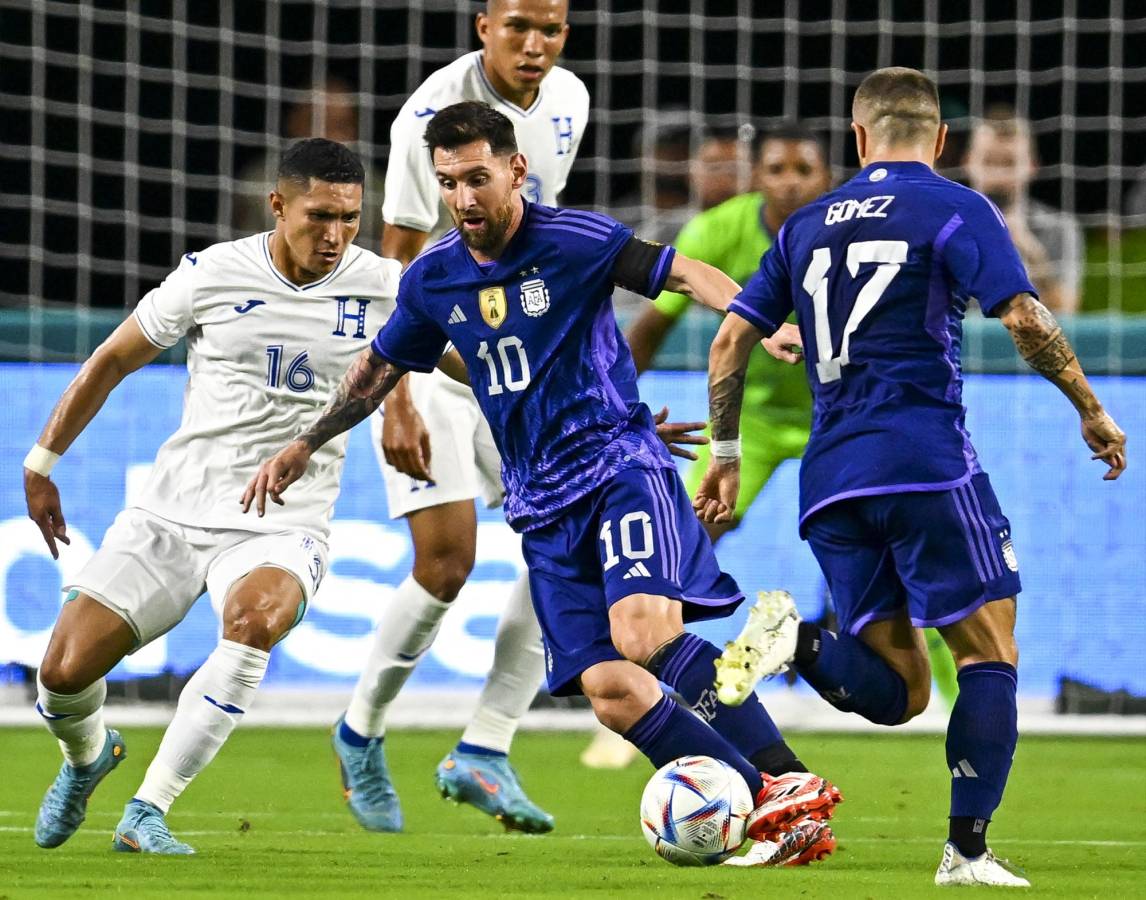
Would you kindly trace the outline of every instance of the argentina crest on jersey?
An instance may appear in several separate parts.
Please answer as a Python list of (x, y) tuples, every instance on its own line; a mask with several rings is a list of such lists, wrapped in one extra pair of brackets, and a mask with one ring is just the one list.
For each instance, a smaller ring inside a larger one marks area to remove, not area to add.
[(483, 319), (490, 328), (497, 329), (504, 323), (507, 310), (507, 303), (505, 289), (501, 286), (495, 286), (479, 290), (479, 309)]
[(542, 316), (550, 307), (550, 298), (547, 288), (543, 280), (539, 278), (534, 278), (521, 283), (520, 292), (522, 309), (528, 316), (535, 317)]

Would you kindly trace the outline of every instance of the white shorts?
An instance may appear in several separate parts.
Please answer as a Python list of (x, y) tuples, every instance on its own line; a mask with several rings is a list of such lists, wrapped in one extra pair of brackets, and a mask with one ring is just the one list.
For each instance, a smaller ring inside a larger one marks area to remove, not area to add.
[(175, 523), (136, 507), (121, 511), (105, 534), (99, 549), (63, 590), (84, 592), (122, 617), (138, 636), (137, 650), (178, 624), (206, 589), (220, 608), (232, 584), (256, 568), (267, 566), (281, 568), (295, 577), (303, 591), (304, 606), (310, 602), (327, 568), (328, 549), (320, 539), (302, 532), (261, 533), (237, 530), (201, 528)]
[(383, 416), (381, 412), (371, 417), (372, 444), (385, 480), (390, 518), (400, 518), (418, 510), (480, 497), (490, 508), (500, 505), (504, 497), (500, 458), (491, 433), (470, 388), (436, 370), (427, 374), (411, 373), (406, 376), (414, 405), (429, 431), (431, 448), (430, 470), (435, 480), (431, 482), (420, 481), (400, 472), (385, 461), (381, 445)]

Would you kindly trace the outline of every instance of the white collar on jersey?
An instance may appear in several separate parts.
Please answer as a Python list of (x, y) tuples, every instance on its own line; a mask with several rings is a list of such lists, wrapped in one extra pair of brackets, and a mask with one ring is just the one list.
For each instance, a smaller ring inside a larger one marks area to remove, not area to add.
[(518, 106), (501, 95), (491, 83), (484, 69), (483, 51), (476, 51), (474, 58), (474, 64), (481, 80), (487, 91), (504, 105), (523, 118), (527, 118), (538, 109), (542, 98), (543, 83), (539, 84), (536, 100), (527, 110), (523, 110)]
[(297, 285), (288, 279), (278, 270), (273, 261), (269, 247), (270, 239), (274, 232), (270, 231), (263, 234), (262, 246), (264, 258), (269, 270), (276, 279), (289, 288), (298, 292), (303, 292), (324, 285), (330, 281), (345, 268), (347, 259), (350, 255), (354, 245), (348, 246), (333, 270), (321, 279), (302, 286)]

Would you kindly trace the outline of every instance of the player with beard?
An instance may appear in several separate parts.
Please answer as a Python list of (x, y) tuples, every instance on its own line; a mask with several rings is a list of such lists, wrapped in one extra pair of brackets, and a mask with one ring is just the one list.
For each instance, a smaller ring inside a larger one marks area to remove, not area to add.
[[(734, 579), (721, 571), (667, 450), (657, 436), (652, 415), (638, 397), (633, 359), (613, 317), (611, 294), (616, 284), (655, 298), (664, 287), (687, 293), (714, 309), (725, 309), (739, 287), (719, 270), (635, 238), (631, 230), (606, 216), (529, 203), (520, 194), (529, 172), (508, 118), (479, 102), (450, 105), (435, 115), (425, 134), (440, 189), (458, 227), (415, 260), (402, 279), (396, 314), (349, 370), (340, 391), (310, 428), (259, 467), (243, 496), (244, 508), (284, 502), (283, 491), (307, 473), (311, 455), (327, 441), (368, 417), (408, 371), (430, 371), (450, 343), (460, 355), (503, 460), (507, 521), (522, 537), (534, 607), (543, 633), (549, 689), (554, 695), (586, 694), (600, 722), (634, 742), (656, 767), (690, 753), (719, 758), (738, 770), (757, 799), (747, 832), (775, 844), (774, 863), (806, 861), (830, 854), (836, 843), (825, 821), (840, 798), (838, 789), (802, 766), (756, 697), (736, 709), (717, 703), (713, 685), (717, 647), (684, 629), (685, 622), (728, 615), (744, 598)], [(662, 694), (660, 681), (668, 684), (689, 708)], [(773, 340), (791, 343), (783, 329)]]
[[(475, 563), (477, 538), (476, 498), (493, 508), (504, 498), (498, 451), (470, 389), (438, 372), (411, 375), (400, 384), (371, 422), (374, 444), (384, 478), (390, 517), (406, 519), (414, 549), (413, 569), (381, 613), (376, 636), (348, 706), (332, 735), (349, 809), (364, 828), (377, 831), (400, 831), (403, 825), (399, 799), (390, 779), (384, 748), (386, 710), (435, 639), (443, 617), (463, 587)], [(476, 18), (476, 32), (483, 46), (430, 75), (401, 108), (393, 122), (385, 192), (382, 255), (408, 264), (431, 238), (441, 235), (453, 225), (441, 206), (436, 179), (422, 141), (428, 123), (437, 110), (464, 99), (486, 101), (511, 119), (531, 169), (523, 190), (530, 201), (554, 204), (564, 186), (589, 118), (589, 95), (582, 81), (556, 63), (569, 32), (565, 0), (490, 0)], [(444, 796), (472, 804), (513, 829), (542, 834), (553, 829), (553, 818), (528, 798), (508, 757), (514, 733), (544, 678), (539, 631), (523, 573), (509, 592), (495, 636), (493, 663), (473, 715), (460, 740), (438, 765), (434, 780)]]

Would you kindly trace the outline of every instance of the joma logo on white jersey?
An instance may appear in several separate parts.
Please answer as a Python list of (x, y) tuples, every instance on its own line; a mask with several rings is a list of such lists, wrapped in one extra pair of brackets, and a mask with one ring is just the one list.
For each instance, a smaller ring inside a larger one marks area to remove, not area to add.
[(893, 195), (871, 196), (863, 201), (849, 199), (831, 204), (828, 208), (825, 220), (825, 225), (830, 225), (848, 221), (854, 218), (887, 218), (887, 208), (895, 198)]

